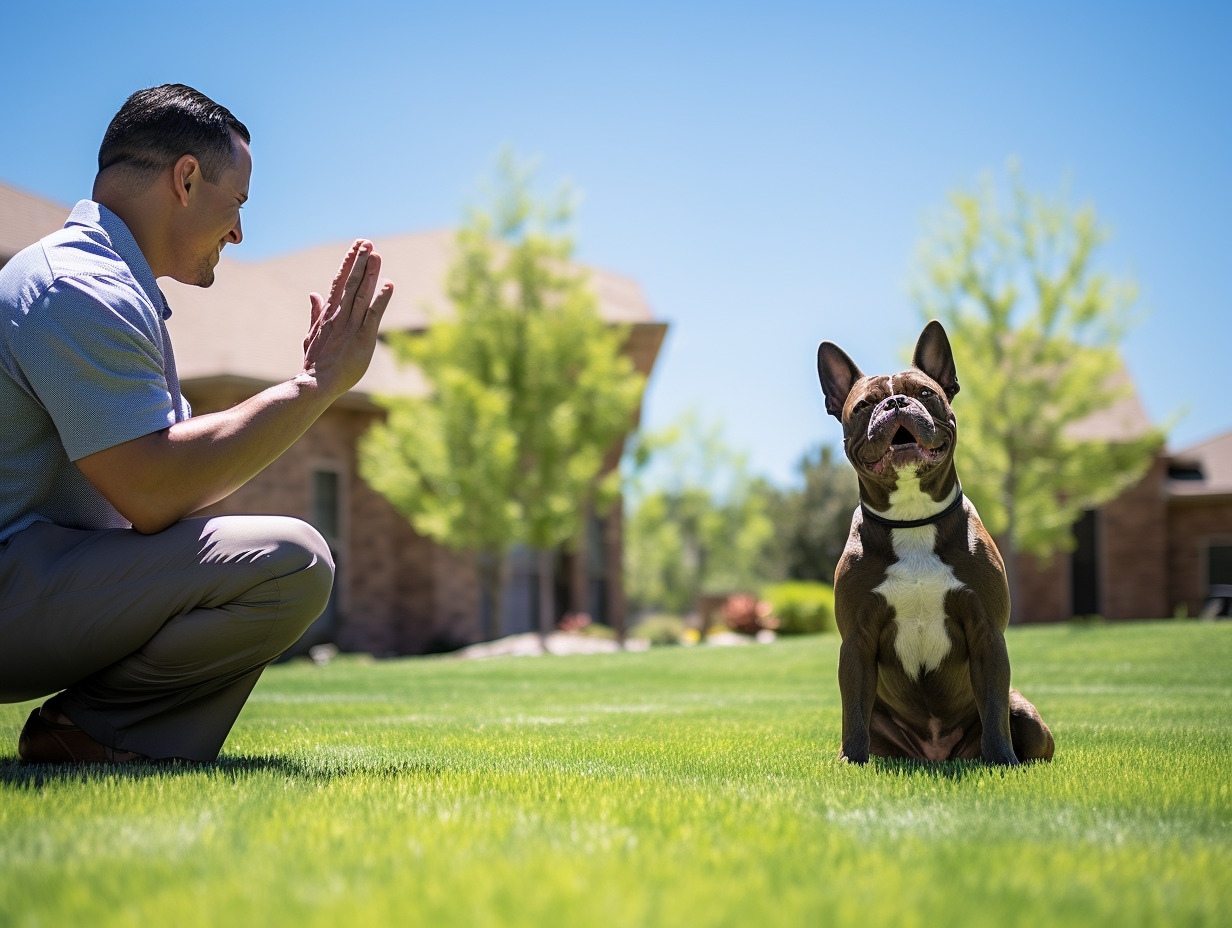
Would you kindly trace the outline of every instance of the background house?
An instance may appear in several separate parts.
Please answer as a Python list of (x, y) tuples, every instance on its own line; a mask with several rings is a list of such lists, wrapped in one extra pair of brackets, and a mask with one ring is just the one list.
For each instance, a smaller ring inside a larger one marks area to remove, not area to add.
[[(1059, 554), (1043, 563), (1028, 555), (1019, 556), (1018, 613), (1022, 622), (1052, 622), (1093, 615), (1116, 620), (1200, 614), (1212, 597), (1212, 587), (1232, 584), (1232, 431), (1187, 449), (1159, 452), (1140, 481), (1100, 509), (1088, 511), (1074, 527), (1075, 548), (1071, 553)], [(1078, 424), (1074, 437), (1114, 441), (1146, 433), (1150, 424), (1136, 394), (1130, 393), (1114, 405)]]
[[(482, 638), (487, 625), (470, 558), (449, 551), (420, 536), (358, 473), (356, 450), (359, 437), (381, 412), (372, 396), (423, 391), (428, 387), (417, 370), (398, 367), (390, 350), (380, 344), (368, 373), (285, 454), (244, 487), (204, 513), (283, 513), (308, 520), (324, 534), (336, 555), (338, 576), (330, 606), (301, 642), (334, 641), (343, 648), (385, 654), (444, 650)], [(241, 262), (225, 252), (214, 285), (207, 290), (160, 280), (173, 314), (169, 324), (183, 391), (197, 414), (225, 408), (298, 373), (309, 315), (308, 291), (326, 291), (350, 242), (341, 241), (258, 263)], [(453, 232), (442, 230), (381, 239), (383, 274), (396, 282), (397, 292), (385, 316), (382, 329), (422, 329), (451, 310), (443, 287), (453, 251)], [(586, 557), (557, 556), (554, 578), (558, 611), (585, 611), (601, 622), (620, 627), (624, 624), (622, 508), (616, 505), (605, 518), (591, 517)], [(651, 374), (667, 326), (654, 320), (638, 284), (627, 278), (592, 269), (590, 275), (603, 319), (629, 327), (625, 349), (642, 375)], [(61, 227), (70, 209), (0, 185), (0, 265), (32, 241)], [(512, 633), (537, 627), (537, 558), (521, 551), (513, 553), (503, 632)], [(607, 463), (616, 467), (621, 449), (614, 447)]]

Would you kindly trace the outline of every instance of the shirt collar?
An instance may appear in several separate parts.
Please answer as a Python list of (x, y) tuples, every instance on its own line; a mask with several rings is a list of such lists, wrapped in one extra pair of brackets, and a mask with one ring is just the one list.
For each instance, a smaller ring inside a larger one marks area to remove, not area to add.
[(153, 305), (161, 308), (161, 315), (164, 320), (171, 316), (171, 310), (157, 283), (149, 264), (128, 227), (120, 217), (103, 205), (91, 200), (81, 200), (74, 207), (65, 224), (66, 228), (76, 225), (99, 230), (106, 235), (115, 251), (128, 267)]

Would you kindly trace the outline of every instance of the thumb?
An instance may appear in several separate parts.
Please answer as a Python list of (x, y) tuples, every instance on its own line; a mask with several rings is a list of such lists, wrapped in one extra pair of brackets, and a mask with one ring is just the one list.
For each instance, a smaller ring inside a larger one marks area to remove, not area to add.
[(323, 316), (325, 303), (323, 297), (318, 293), (314, 291), (309, 294), (310, 310), (310, 325), (308, 333), (304, 340), (304, 349), (306, 352), (320, 326), (321, 320)]

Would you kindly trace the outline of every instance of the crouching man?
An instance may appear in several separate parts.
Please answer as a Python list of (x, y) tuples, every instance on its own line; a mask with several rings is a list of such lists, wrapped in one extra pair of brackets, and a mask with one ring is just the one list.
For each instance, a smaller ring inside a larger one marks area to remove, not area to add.
[(28, 717), (17, 751), (26, 762), (121, 762), (149, 759), (214, 760), (264, 667), (296, 641), (327, 604), (334, 569), (326, 543), (311, 526), (281, 515), (192, 518), (191, 514), (229, 495), (286, 451), (367, 369), (393, 285), (378, 281), (381, 261), (367, 240), (353, 243), (326, 298), (313, 292), (301, 371), (230, 409), (193, 418), (182, 397), (165, 319), (172, 313), (156, 283), (161, 276), (209, 288), (223, 247), (242, 241), (240, 207), (249, 196), (250, 132), (229, 111), (186, 85), (165, 85), (133, 93), (104, 133), (92, 198), (77, 203), (64, 228), (17, 254), (0, 272), (0, 703), (52, 696)]

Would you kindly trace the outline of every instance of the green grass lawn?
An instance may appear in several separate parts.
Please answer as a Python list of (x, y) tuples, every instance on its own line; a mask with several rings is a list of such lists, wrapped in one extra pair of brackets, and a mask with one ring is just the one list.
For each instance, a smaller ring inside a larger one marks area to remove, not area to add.
[(1027, 629), (1010, 635), (1015, 684), (1039, 707), (1059, 742), (1055, 762), (1006, 772), (977, 765), (838, 764), (837, 637), (821, 636), (747, 648), (660, 649), (648, 653), (493, 661), (341, 659), (324, 668), (297, 661), (268, 670), (215, 765), (195, 768), (26, 767), (15, 760), (16, 737), (30, 705), (0, 708), (0, 925), (325, 925), (348, 924), (583, 926), (810, 925), (1227, 925), (1232, 923), (1232, 624), (1157, 624)]

